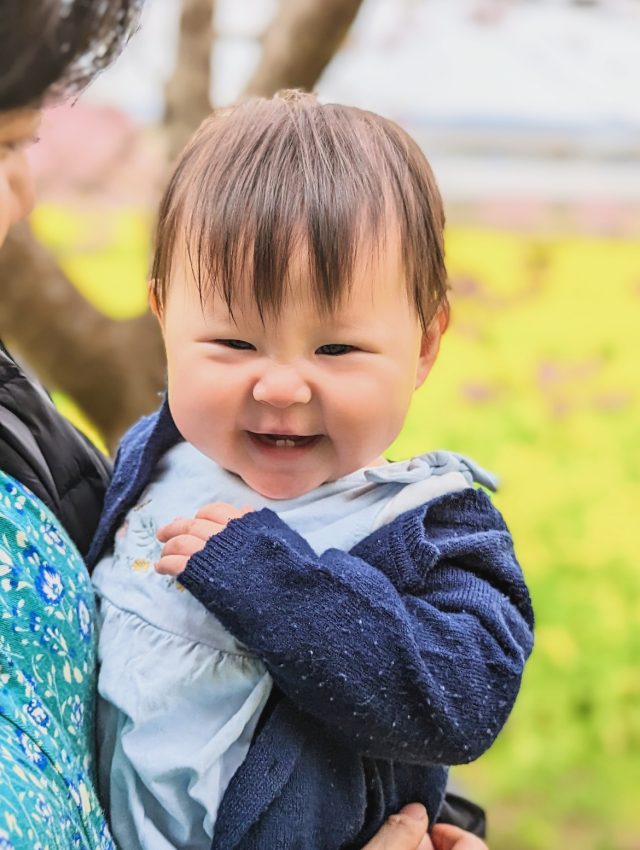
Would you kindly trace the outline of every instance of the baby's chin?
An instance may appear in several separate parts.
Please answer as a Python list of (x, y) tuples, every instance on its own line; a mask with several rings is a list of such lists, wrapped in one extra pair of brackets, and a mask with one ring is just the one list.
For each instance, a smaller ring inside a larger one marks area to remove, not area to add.
[(273, 475), (259, 476), (250, 475), (246, 476), (236, 473), (248, 487), (264, 498), (276, 501), (292, 500), (303, 496), (325, 485), (345, 477), (359, 470), (384, 465), (388, 462), (381, 456), (368, 463), (344, 470), (334, 476), (322, 477), (306, 476), (302, 478), (290, 478)]
[(291, 481), (287, 482), (265, 481), (260, 480), (254, 481), (240, 476), (246, 485), (259, 495), (265, 498), (276, 501), (283, 501), (295, 499), (301, 497), (323, 485), (328, 481), (298, 482)]

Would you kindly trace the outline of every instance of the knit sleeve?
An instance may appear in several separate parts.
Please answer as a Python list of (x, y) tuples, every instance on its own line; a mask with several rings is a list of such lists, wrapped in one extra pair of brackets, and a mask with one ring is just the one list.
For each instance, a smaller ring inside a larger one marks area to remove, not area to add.
[(482, 492), (470, 489), (441, 497), (407, 513), (362, 541), (350, 554), (332, 549), (317, 557), (305, 541), (267, 509), (233, 521), (190, 560), (180, 580), (238, 638), (262, 658), (278, 686), (302, 710), (314, 716), (346, 742), (368, 756), (422, 763), (454, 764), (471, 761), (488, 748), (506, 720), (518, 691), (525, 661), (531, 650), (533, 618), (528, 594), (504, 521)]

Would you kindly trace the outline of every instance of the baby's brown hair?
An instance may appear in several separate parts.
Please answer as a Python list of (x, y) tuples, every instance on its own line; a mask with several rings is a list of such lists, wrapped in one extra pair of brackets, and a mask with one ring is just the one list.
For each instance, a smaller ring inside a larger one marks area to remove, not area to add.
[(312, 95), (286, 90), (271, 99), (251, 99), (207, 117), (183, 152), (160, 205), (152, 270), (152, 292), (161, 309), (168, 288), (176, 249), (184, 248), (203, 300), (214, 291), (221, 295), (232, 312), (236, 284), (242, 280), (250, 282), (250, 292), (261, 315), (277, 313), (288, 291), (290, 259), (299, 248), (305, 249), (315, 301), (320, 309), (332, 311), (348, 290), (359, 252), (380, 250), (390, 224), (397, 225), (408, 292), (425, 329), (439, 310), (448, 311), (443, 239), (444, 213), (441, 198), (428, 162), (415, 141), (395, 123), (373, 113), (348, 106), (321, 103)]

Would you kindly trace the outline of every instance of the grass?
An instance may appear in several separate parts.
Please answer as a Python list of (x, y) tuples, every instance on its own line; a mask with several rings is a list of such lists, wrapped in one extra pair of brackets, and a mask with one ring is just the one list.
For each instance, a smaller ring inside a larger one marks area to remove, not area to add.
[[(447, 240), (454, 317), (434, 371), (416, 397), (403, 433), (388, 454), (396, 458), (438, 447), (464, 452), (501, 476), (502, 487), (495, 501), (508, 520), (533, 596), (537, 620), (537, 642), (513, 716), (493, 749), (476, 763), (457, 771), (458, 780), (491, 811), (491, 850), (640, 850), (640, 816), (636, 808), (640, 783), (640, 573), (635, 512), (640, 510), (639, 394), (640, 338), (640, 244), (616, 239), (586, 239), (570, 235), (545, 238), (478, 229), (450, 229)], [(85, 296), (111, 315), (123, 318), (143, 309), (148, 217), (134, 212), (88, 215), (44, 206), (33, 218), (37, 232), (53, 245)]]

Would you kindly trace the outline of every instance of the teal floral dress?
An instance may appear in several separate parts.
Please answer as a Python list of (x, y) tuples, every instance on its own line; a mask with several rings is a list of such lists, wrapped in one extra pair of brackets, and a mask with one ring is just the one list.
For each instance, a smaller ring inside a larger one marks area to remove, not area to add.
[(19, 483), (0, 472), (0, 850), (116, 850), (94, 790), (93, 758), (96, 663), (95, 609), (89, 577), (77, 550), (46, 507)]

